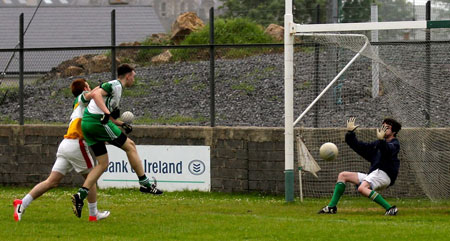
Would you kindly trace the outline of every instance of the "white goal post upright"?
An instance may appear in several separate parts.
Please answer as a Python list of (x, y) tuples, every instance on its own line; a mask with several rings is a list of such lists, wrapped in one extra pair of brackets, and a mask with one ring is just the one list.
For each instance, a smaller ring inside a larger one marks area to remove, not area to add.
[(294, 66), (294, 34), (290, 29), (293, 25), (292, 0), (286, 0), (285, 5), (284, 28), (284, 48), (285, 70), (285, 79), (284, 83), (285, 93), (284, 102), (285, 100), (285, 198), (286, 202), (290, 202), (294, 201), (294, 128), (293, 121), (294, 117), (293, 98), (293, 82), (294, 72), (293, 74)]
[(302, 113), (294, 122), (294, 58), (294, 41), (295, 35), (311, 35), (322, 36), (327, 35), (332, 36), (331, 32), (359, 31), (382, 30), (415, 29), (450, 28), (450, 20), (432, 21), (410, 21), (388, 22), (347, 23), (327, 24), (296, 24), (293, 22), (292, 7), (292, 0), (285, 0), (284, 33), (284, 54), (285, 78), (284, 82), (285, 120), (285, 202), (290, 202), (294, 201), (294, 127), (301, 119), (330, 87), (361, 54), (365, 50), (365, 45), (327, 86)]

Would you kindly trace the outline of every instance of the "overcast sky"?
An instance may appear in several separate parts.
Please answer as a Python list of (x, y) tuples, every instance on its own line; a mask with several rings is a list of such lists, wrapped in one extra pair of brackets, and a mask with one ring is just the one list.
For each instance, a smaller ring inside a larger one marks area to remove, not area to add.
[(408, 1), (413, 3), (414, 1), (416, 5), (425, 5), (428, 0), (414, 0), (416, 1), (412, 0), (408, 0)]

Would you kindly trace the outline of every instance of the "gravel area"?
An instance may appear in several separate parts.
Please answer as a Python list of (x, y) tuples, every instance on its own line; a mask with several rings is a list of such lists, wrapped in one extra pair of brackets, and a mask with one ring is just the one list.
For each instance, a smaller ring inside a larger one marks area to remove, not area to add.
[[(143, 119), (142, 124), (160, 124), (161, 120), (178, 120), (164, 123), (174, 125), (194, 125), (209, 126), (210, 113), (209, 61), (183, 62), (137, 67), (136, 85), (125, 91), (121, 104), (121, 111), (132, 111), (136, 117)], [(284, 80), (283, 53), (277, 53), (232, 60), (216, 60), (215, 76), (216, 126), (261, 126), (280, 127), (284, 126)], [(382, 118), (389, 116), (399, 119), (410, 126), (423, 125), (426, 116), (423, 91), (418, 83), (398, 84), (403, 81), (382, 83), (382, 96), (375, 98), (371, 97), (371, 64), (367, 58), (355, 63), (323, 97), (298, 125), (308, 127), (345, 127), (345, 120), (351, 116), (357, 116), (363, 126), (370, 127), (378, 126)], [(73, 99), (68, 88), (73, 78), (41, 80), (34, 84), (25, 86), (25, 118), (45, 122), (54, 122), (67, 123), (70, 115)], [(295, 54), (295, 76), (294, 91), (295, 119), (317, 95), (315, 88), (314, 61), (314, 52), (302, 51)], [(431, 113), (437, 126), (448, 126), (449, 90), (448, 80), (450, 76), (447, 70), (439, 72), (442, 77), (435, 79), (432, 87), (434, 92), (431, 97), (432, 109)], [(330, 52), (321, 51), (319, 66), (320, 70), (318, 90), (322, 90), (334, 76), (336, 63), (330, 61)], [(18, 120), (18, 94), (10, 91), (5, 98), (1, 97), (0, 108), (2, 119), (8, 118)], [(110, 80), (110, 73), (82, 76), (94, 84)], [(402, 64), (410, 75), (423, 75), (422, 71), (407, 61)]]

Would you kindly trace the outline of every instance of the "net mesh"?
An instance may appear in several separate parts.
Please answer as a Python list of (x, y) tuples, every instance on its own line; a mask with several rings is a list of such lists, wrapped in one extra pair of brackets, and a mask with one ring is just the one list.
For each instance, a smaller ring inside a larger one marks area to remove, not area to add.
[[(399, 158), (401, 162), (400, 172), (396, 184), (382, 193), (387, 196), (411, 195), (416, 196), (426, 196), (433, 200), (450, 198), (450, 136), (449, 119), (450, 87), (448, 81), (450, 74), (450, 44), (442, 42), (392, 42), (369, 44), (359, 57), (322, 97), (297, 125), (297, 134), (301, 136), (305, 144), (322, 169), (318, 174), (318, 179), (306, 172), (303, 177), (303, 193), (307, 196), (318, 197), (331, 195), (339, 172), (344, 171), (367, 172), (369, 168), (369, 163), (352, 151), (345, 142), (345, 130), (346, 120), (351, 117), (356, 117), (357, 123), (360, 127), (357, 131), (358, 140), (369, 142), (376, 140), (375, 128), (379, 127), (384, 118), (390, 117), (399, 121), (403, 127), (398, 136), (401, 147)], [(298, 36), (302, 44), (294, 50), (294, 113), (298, 117), (330, 82), (337, 74), (362, 48), (366, 42), (366, 37), (362, 35), (334, 34), (322, 34), (310, 36)], [(320, 159), (318, 153), (320, 145), (326, 142), (333, 142), (339, 147), (339, 154), (337, 160), (326, 162)], [(347, 194), (357, 195), (356, 189), (346, 188)]]

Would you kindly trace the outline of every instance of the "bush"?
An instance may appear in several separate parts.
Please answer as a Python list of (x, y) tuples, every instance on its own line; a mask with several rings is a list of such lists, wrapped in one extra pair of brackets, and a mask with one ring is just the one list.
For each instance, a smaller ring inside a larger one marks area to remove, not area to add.
[[(244, 18), (224, 19), (215, 19), (214, 29), (215, 27), (215, 44), (245, 44), (268, 43), (278, 43), (272, 37), (264, 33), (264, 28), (252, 21)], [(216, 49), (216, 55), (220, 57), (229, 58), (237, 58), (252, 55), (259, 53), (270, 51), (268, 48), (245, 48), (233, 49)], [(209, 58), (209, 49), (194, 49), (176, 49), (172, 51), (174, 60), (182, 61), (187, 60), (197, 59), (197, 60)], [(209, 44), (209, 24), (199, 31), (192, 33), (183, 40), (180, 45), (200, 45)]]

